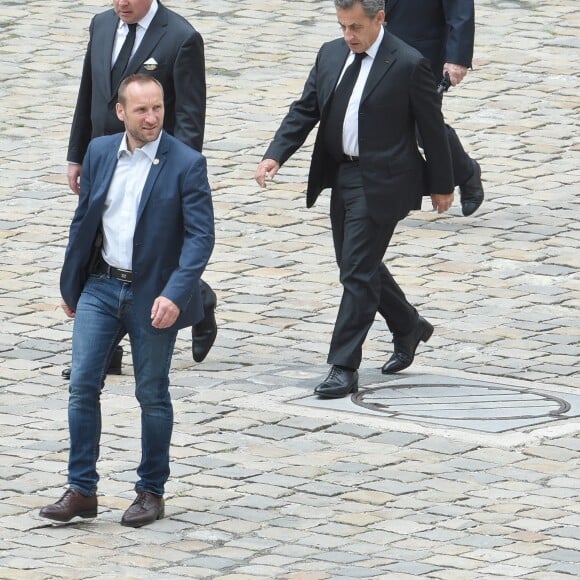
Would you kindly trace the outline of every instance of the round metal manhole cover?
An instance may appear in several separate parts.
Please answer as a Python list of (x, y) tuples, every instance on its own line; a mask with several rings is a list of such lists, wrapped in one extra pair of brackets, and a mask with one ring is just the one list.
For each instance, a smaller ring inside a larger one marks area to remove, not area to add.
[(444, 384), (420, 385), (407, 383), (403, 385), (383, 385), (364, 389), (353, 395), (351, 399), (356, 405), (377, 413), (385, 414), (397, 418), (498, 432), (560, 419), (570, 410), (570, 403), (549, 393), (502, 385), (496, 386), (477, 384)]

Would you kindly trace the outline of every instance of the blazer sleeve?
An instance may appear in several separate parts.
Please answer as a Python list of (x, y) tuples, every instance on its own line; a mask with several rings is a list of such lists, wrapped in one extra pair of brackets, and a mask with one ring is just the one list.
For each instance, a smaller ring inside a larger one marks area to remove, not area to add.
[(80, 85), (77, 100), (70, 132), (67, 156), (67, 161), (71, 163), (82, 163), (90, 141), (92, 132), (91, 113), (92, 85), (91, 54), (91, 42), (93, 31), (94, 19), (90, 26), (90, 37), (84, 59)]
[(86, 280), (87, 268), (91, 255), (94, 236), (87, 227), (85, 220), (89, 209), (91, 174), (90, 147), (81, 172), (81, 188), (76, 209), (69, 230), (69, 236), (60, 277), (60, 287), (61, 295), (66, 304), (74, 311)]
[(432, 73), (427, 60), (421, 59), (415, 67), (411, 80), (410, 95), (412, 107), (418, 130), (421, 136), (426, 162), (426, 181), (425, 185), (427, 194), (448, 194), (454, 190), (453, 171), (446, 128), (441, 110), (441, 101), (437, 93)]
[(320, 113), (317, 89), (317, 79), (320, 53), (307, 79), (301, 97), (292, 103), (288, 112), (283, 120), (263, 158), (272, 159), (283, 165), (301, 146), (320, 119)]
[(210, 188), (207, 177), (206, 159), (200, 154), (192, 163), (184, 177), (181, 193), (181, 199), (183, 216), (184, 238), (180, 253), (178, 266), (171, 274), (161, 294), (176, 304), (182, 312), (186, 309), (192, 297), (192, 288), (197, 287), (202, 274), (210, 258), (214, 245), (215, 238), (213, 209)]
[(474, 8), (474, 0), (443, 0), (443, 7), (445, 19), (448, 29), (445, 57), (445, 61), (449, 63), (456, 64), (471, 68), (474, 48), (475, 21)]
[(193, 32), (180, 47), (173, 66), (173, 73), (175, 96), (175, 120), (174, 137), (201, 153), (203, 145), (206, 109), (206, 90), (204, 45), (202, 37), (197, 31)]

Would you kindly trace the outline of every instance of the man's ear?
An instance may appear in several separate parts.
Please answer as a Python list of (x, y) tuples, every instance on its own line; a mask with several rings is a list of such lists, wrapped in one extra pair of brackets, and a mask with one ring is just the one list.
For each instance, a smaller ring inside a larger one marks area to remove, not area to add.
[(124, 122), (124, 111), (122, 106), (118, 101), (116, 104), (116, 114), (118, 118), (121, 122)]

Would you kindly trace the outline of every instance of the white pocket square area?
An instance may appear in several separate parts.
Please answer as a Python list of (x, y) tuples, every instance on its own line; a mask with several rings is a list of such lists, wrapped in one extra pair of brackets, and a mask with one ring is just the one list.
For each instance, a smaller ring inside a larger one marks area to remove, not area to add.
[(158, 65), (157, 61), (153, 58), (149, 58), (148, 60), (143, 63), (144, 68), (149, 71), (154, 70), (158, 67)]

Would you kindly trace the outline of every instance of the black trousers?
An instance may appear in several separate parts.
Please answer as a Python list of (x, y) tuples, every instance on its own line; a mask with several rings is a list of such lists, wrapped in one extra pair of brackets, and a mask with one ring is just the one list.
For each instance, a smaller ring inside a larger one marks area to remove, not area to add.
[(472, 176), (474, 169), (473, 163), (471, 159), (464, 149), (454, 129), (450, 126), (446, 124), (447, 134), (451, 155), (454, 177), (454, 185), (459, 186), (463, 184)]
[(343, 287), (343, 293), (331, 341), (327, 363), (357, 369), (360, 365), (362, 357), (362, 345), (378, 311), (384, 319), (393, 334), (407, 334), (416, 325), (418, 313), (408, 302), (403, 292), (383, 263), (383, 258), (397, 223), (378, 224), (371, 218), (364, 194), (359, 163), (342, 163), (339, 169), (336, 184), (332, 191), (330, 215), (336, 259), (340, 270), (340, 280)]

